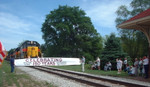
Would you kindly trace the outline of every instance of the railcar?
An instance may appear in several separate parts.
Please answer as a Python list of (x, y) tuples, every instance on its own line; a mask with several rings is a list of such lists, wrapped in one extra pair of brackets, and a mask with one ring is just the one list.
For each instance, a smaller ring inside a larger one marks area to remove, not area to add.
[(13, 55), (16, 59), (19, 58), (30, 58), (41, 57), (41, 55), (40, 44), (36, 41), (26, 41), (19, 46), (19, 47), (14, 50)]

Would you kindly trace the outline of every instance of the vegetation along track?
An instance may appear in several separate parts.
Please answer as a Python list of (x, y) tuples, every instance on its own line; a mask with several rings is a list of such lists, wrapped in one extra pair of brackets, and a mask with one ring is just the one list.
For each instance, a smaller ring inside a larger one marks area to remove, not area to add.
[(66, 70), (58, 69), (50, 67), (42, 66), (38, 66), (34, 67), (31, 68), (37, 69), (48, 73), (50, 73), (55, 74), (60, 76), (63, 77), (77, 81), (81, 83), (82, 83), (93, 86), (100, 87), (111, 87), (109, 86), (114, 87), (146, 87), (148, 86), (137, 84), (139, 83), (134, 84), (136, 83), (127, 82), (116, 80), (109, 79), (96, 76), (83, 73), (77, 72)]

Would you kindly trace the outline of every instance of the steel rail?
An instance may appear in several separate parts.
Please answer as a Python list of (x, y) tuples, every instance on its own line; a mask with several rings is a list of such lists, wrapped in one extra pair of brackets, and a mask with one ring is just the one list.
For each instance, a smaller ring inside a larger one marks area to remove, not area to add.
[(55, 74), (60, 76), (63, 77), (74, 80), (78, 82), (82, 83), (93, 86), (98, 87), (110, 87), (102, 84), (101, 84), (89, 81), (78, 78), (72, 77), (73, 76), (69, 76), (62, 74), (58, 73), (48, 70), (47, 70), (40, 68), (36, 67), (32, 67), (32, 68), (37, 69), (41, 71), (43, 71), (49, 73)]
[[(112, 83), (117, 84), (124, 85), (128, 87), (149, 87), (144, 85), (132, 83), (130, 82), (126, 82), (117, 80), (104, 78), (95, 76), (94, 75), (90, 75), (83, 73), (76, 72), (67, 70), (59, 69), (48, 67), (39, 66), (37, 67), (45, 68), (49, 70), (59, 71), (62, 72), (76, 75), (81, 76), (87, 77), (93, 79), (100, 80)], [(96, 82), (96, 84), (92, 82), (88, 81), (84, 81), (77, 78), (72, 77), (68, 76), (67, 76), (60, 74), (50, 71), (40, 69), (36, 67), (32, 67), (32, 68), (36, 68), (36, 69), (51, 73), (56, 74), (60, 76), (61, 76), (75, 80), (79, 82), (81, 82), (87, 84), (88, 82), (88, 85), (96, 86), (97, 87), (97, 86), (104, 87), (109, 87), (102, 84), (97, 84)]]

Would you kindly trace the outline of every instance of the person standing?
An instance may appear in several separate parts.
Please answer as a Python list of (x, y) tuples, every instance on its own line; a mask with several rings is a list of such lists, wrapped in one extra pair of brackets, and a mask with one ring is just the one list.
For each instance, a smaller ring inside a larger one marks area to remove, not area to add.
[(145, 77), (147, 80), (148, 76), (149, 66), (149, 60), (145, 55), (143, 61), (143, 62), (145, 73)]
[(116, 59), (118, 72), (117, 74), (120, 74), (122, 69), (122, 61), (123, 60), (119, 59), (120, 60)]
[(124, 72), (125, 72), (128, 70), (126, 69), (127, 65), (127, 58), (124, 58), (123, 66), (124, 64), (123, 68), (124, 66)]
[(14, 58), (15, 57), (11, 56), (10, 60), (11, 72), (12, 74), (14, 71), (14, 64), (15, 66), (14, 62)]
[(120, 59), (122, 58), (119, 59), (120, 65), (120, 73), (122, 70), (123, 61)]
[(82, 68), (82, 72), (86, 71), (85, 70), (84, 67), (85, 61), (85, 57), (83, 55), (81, 60)]
[(143, 63), (142, 57), (141, 59), (140, 57), (139, 66), (139, 75), (143, 76), (142, 75)]
[(100, 58), (98, 56), (96, 62), (97, 62), (98, 70), (100, 70)]
[(117, 74), (121, 73), (120, 72), (119, 69), (120, 69), (119, 65), (119, 61), (117, 57), (116, 61), (117, 63), (117, 67), (118, 73)]
[(138, 73), (138, 66), (139, 62), (137, 58), (135, 58), (134, 66), (135, 68), (135, 74), (137, 77)]

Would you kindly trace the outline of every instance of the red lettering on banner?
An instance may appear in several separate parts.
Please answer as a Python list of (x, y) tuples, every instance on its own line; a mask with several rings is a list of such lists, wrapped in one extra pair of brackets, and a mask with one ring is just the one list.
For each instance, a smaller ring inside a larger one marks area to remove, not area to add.
[(30, 58), (30, 62), (32, 62), (32, 58)]
[(29, 60), (27, 59), (24, 61), (29, 62)]
[(54, 61), (52, 65), (55, 65), (55, 63)]
[(55, 62), (47, 62), (46, 66), (47, 65), (55, 65)]
[(33, 61), (38, 62), (37, 59), (33, 59)]
[(42, 65), (46, 65), (46, 62), (42, 62)]
[(40, 58), (40, 62), (43, 62), (43, 60), (44, 59)]
[(50, 61), (49, 57), (47, 60), (48, 61)]
[(63, 58), (27, 58), (25, 59), (14, 60), (16, 61), (15, 64), (16, 62), (16, 66), (38, 66), (47, 65), (51, 66), (60, 65), (68, 65), (67, 62), (68, 62), (71, 64), (81, 64), (77, 62), (73, 63), (71, 63), (69, 62), (71, 61), (63, 60)]
[(39, 58), (37, 58), (37, 62), (39, 62)]
[(53, 58), (49, 58), (51, 59), (52, 62), (53, 60)]
[(54, 62), (58, 61), (58, 59), (54, 59)]
[(50, 65), (49, 61), (47, 64), (48, 65)]
[(61, 59), (60, 57), (59, 62), (62, 62), (62, 58)]
[(40, 66), (41, 63), (39, 62), (33, 62), (33, 66)]
[(44, 62), (47, 62), (47, 60), (48, 59), (44, 58)]

